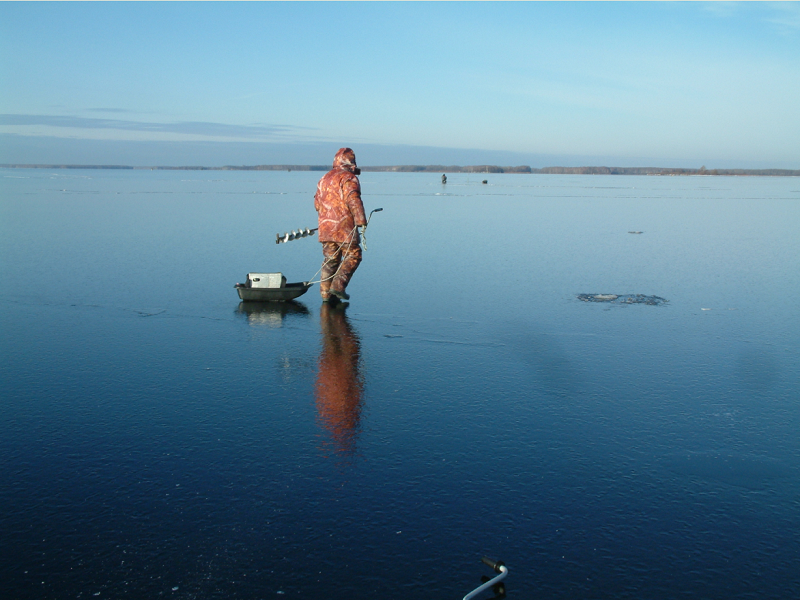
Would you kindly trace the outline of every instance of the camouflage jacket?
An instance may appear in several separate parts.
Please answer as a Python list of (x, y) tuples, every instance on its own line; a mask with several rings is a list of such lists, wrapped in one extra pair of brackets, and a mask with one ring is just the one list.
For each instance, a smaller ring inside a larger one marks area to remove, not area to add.
[(319, 214), (319, 227), (318, 234), (320, 242), (330, 241), (340, 243), (349, 241), (357, 243), (361, 240), (357, 231), (353, 231), (357, 225), (365, 225), (367, 221), (361, 197), (361, 187), (356, 173), (355, 155), (349, 148), (342, 148), (336, 155), (332, 169), (319, 181), (314, 200), (315, 208)]

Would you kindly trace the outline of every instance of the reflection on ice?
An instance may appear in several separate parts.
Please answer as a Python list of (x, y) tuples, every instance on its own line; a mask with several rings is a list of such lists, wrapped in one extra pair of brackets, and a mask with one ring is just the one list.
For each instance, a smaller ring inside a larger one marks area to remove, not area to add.
[(361, 415), (364, 378), (360, 369), (361, 343), (358, 335), (352, 327), (345, 313), (348, 304), (331, 304), (323, 301), (320, 310), (320, 326), (322, 343), (314, 392), (319, 422), (330, 436), (331, 442), (323, 442), (323, 447), (332, 448), (334, 453), (347, 456), (355, 453)]
[(282, 327), (284, 318), (288, 315), (308, 316), (309, 312), (306, 306), (297, 302), (240, 302), (237, 308), (237, 314), (245, 315), (250, 325), (264, 325), (271, 328), (277, 328)]

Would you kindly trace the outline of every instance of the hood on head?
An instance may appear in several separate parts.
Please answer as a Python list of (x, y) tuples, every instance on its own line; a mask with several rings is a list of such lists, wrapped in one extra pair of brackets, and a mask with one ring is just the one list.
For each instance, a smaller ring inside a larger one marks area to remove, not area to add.
[(340, 148), (336, 154), (333, 163), (334, 168), (340, 167), (352, 172), (354, 172), (357, 168), (355, 155), (353, 150), (349, 148)]

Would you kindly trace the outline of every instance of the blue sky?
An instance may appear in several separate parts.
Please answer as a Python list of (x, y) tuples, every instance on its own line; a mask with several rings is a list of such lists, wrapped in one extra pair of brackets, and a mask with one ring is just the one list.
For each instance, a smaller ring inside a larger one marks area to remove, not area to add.
[(338, 146), (353, 146), (361, 164), (490, 164), (749, 167), (800, 168), (800, 3), (522, 3), (312, 3), (35, 3), (0, 3), (0, 162), (138, 164), (327, 164)]

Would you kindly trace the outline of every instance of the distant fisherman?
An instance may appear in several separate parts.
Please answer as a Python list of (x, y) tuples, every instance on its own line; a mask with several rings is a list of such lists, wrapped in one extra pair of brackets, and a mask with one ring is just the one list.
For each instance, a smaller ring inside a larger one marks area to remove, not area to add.
[(332, 169), (319, 181), (315, 197), (315, 205), (319, 218), (319, 240), (322, 244), (324, 260), (321, 272), (320, 292), (323, 301), (329, 301), (332, 295), (343, 300), (349, 299), (346, 288), (362, 259), (359, 230), (363, 230), (367, 222), (361, 198), (361, 189), (358, 177), (360, 173), (353, 150), (349, 148), (341, 148), (335, 156)]

